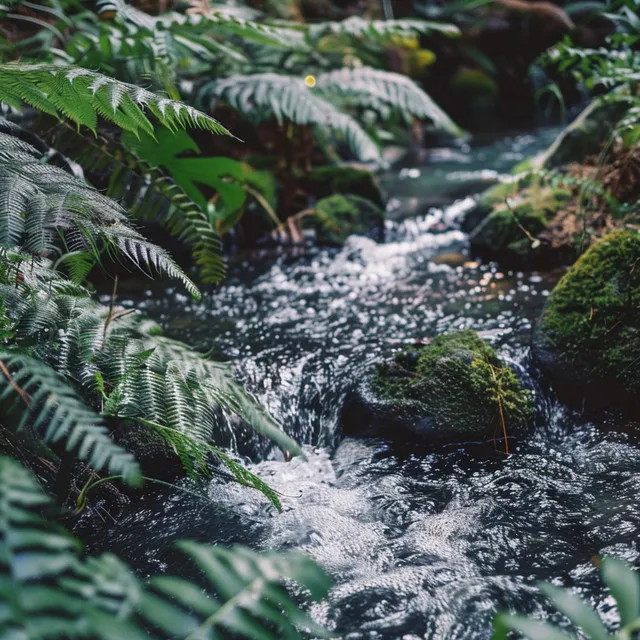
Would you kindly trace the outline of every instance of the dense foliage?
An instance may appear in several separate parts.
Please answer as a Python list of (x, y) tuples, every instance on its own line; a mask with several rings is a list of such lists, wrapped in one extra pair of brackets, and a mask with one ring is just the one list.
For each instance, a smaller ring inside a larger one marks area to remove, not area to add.
[[(210, 6), (206, 0), (187, 4), (163, 2), (149, 14), (141, 1), (7, 0), (0, 5), (0, 433), (3, 447), (34, 468), (45, 468), (39, 478), (60, 505), (85, 504), (89, 490), (108, 478), (136, 489), (153, 473), (144, 460), (146, 437), (159, 439), (194, 483), (222, 467), (227, 478), (261, 491), (279, 511), (279, 497), (225, 448), (246, 427), (269, 439), (287, 455), (302, 455), (301, 448), (234, 377), (233, 368), (164, 335), (160, 327), (136, 309), (117, 305), (118, 279), (130, 269), (179, 281), (193, 298), (225, 276), (224, 249), (250, 238), (252, 245), (275, 238), (302, 243), (305, 230), (314, 229), (318, 240), (337, 245), (352, 231), (365, 232), (370, 219), (381, 229), (384, 223), (376, 193), (313, 193), (317, 167), (357, 160), (371, 170), (381, 165), (386, 142), (420, 145), (426, 122), (429, 133), (459, 136), (462, 130), (414, 78), (437, 58), (424, 44), (432, 37), (444, 52), (461, 31), (453, 24), (406, 17), (382, 20), (329, 11), (331, 19), (305, 20), (298, 3), (263, 2), (266, 14), (246, 5)], [(210, 549), (191, 542), (180, 547), (204, 573), (203, 588), (165, 576), (144, 583), (115, 557), (83, 558), (74, 541), (49, 523), (50, 503), (28, 472), (6, 457), (0, 460), (0, 590), (6, 606), (0, 608), (0, 625), (17, 638), (64, 637), (142, 638), (151, 637), (216, 638), (230, 633), (251, 638), (298, 637), (304, 630), (323, 635), (297, 607), (281, 579), (297, 580), (318, 600), (327, 592), (326, 578), (311, 561), (292, 556), (259, 556), (245, 549)], [(602, 104), (624, 104), (600, 163), (622, 162), (621, 170), (639, 178), (640, 100), (638, 93), (638, 24), (631, 1), (606, 6), (616, 29), (606, 47), (587, 47), (566, 38), (542, 60), (553, 77), (567, 79), (599, 95)], [(612, 173), (579, 175), (542, 164), (515, 175), (513, 187), (578, 187), (585, 210), (605, 203), (618, 224), (627, 224), (638, 209)], [(467, 41), (459, 54), (474, 69), (463, 68), (450, 86), (463, 92), (470, 79), (490, 95), (497, 90), (497, 66)], [(417, 9), (417, 13), (449, 19), (489, 3), (476, 2)], [(178, 258), (148, 238), (167, 236)], [(570, 15), (555, 13), (565, 28), (574, 24)], [(501, 216), (512, 224), (513, 212), (508, 203)], [(504, 628), (525, 629), (503, 617)], [(594, 231), (585, 221), (582, 236)]]

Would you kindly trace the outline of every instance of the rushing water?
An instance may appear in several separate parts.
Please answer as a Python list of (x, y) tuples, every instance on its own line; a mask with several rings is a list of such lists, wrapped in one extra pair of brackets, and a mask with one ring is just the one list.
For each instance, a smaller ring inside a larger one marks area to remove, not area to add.
[[(280, 516), (258, 492), (213, 480), (208, 489), (210, 501), (172, 490), (149, 494), (99, 525), (96, 517), (78, 527), (92, 549), (112, 548), (145, 571), (155, 571), (180, 562), (170, 549), (172, 540), (188, 537), (215, 543), (243, 542), (264, 549), (300, 549), (317, 559), (336, 580), (328, 600), (312, 609), (315, 617), (345, 639), (488, 639), (491, 634), (491, 620), (497, 608), (510, 607), (543, 615), (548, 608), (534, 586), (539, 579), (578, 586), (608, 620), (613, 606), (600, 584), (594, 557), (609, 554), (636, 561), (639, 524), (640, 446), (634, 437), (610, 424), (586, 424), (537, 385), (527, 352), (532, 326), (559, 274), (501, 272), (496, 265), (479, 265), (466, 255), (466, 238), (455, 222), (470, 201), (462, 199), (444, 209), (430, 210), (419, 217), (389, 223), (386, 244), (353, 236), (342, 250), (316, 250), (303, 256), (256, 259), (235, 265), (223, 287), (197, 305), (175, 290), (159, 300), (149, 293), (140, 303), (173, 334), (205, 349), (214, 348), (237, 363), (239, 375), (306, 449), (307, 458), (285, 462), (279, 452), (264, 444), (253, 449), (262, 461), (249, 466), (281, 494), (284, 511)], [(340, 407), (347, 390), (369, 372), (371, 364), (409, 342), (459, 328), (472, 328), (488, 339), (536, 390), (539, 411), (532, 436), (514, 444), (510, 457), (490, 446), (452, 446), (436, 451), (401, 448), (379, 440), (342, 439), (339, 428)], [(394, 211), (410, 209), (429, 197), (452, 198), (486, 180), (548, 144), (551, 132), (513, 137), (483, 148), (431, 154), (429, 166), (409, 168), (383, 178)]]

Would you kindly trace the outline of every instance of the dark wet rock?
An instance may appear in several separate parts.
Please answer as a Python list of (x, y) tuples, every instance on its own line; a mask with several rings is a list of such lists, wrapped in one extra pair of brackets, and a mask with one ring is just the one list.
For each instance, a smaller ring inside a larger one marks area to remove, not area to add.
[(128, 423), (122, 425), (112, 433), (116, 442), (134, 454), (141, 467), (144, 476), (167, 481), (172, 481), (185, 476), (185, 472), (175, 449), (164, 440), (154, 429), (135, 423)]
[(473, 255), (486, 259), (499, 261), (504, 264), (531, 266), (560, 262), (565, 256), (555, 255), (549, 243), (538, 237), (546, 230), (549, 224), (559, 212), (563, 210), (571, 199), (571, 191), (548, 187), (529, 187), (501, 206), (497, 204), (497, 197), (490, 213), (470, 234), (471, 251)]
[(352, 194), (344, 195), (335, 194), (319, 201), (313, 207), (314, 215), (304, 221), (305, 225), (314, 227), (316, 235), (316, 242), (322, 245), (341, 246), (351, 234), (368, 235), (379, 241), (383, 239), (384, 231), (384, 211), (370, 200)]
[(557, 168), (575, 162), (582, 162), (589, 156), (600, 152), (603, 144), (609, 137), (618, 121), (623, 117), (630, 107), (629, 102), (623, 99), (612, 101), (608, 101), (600, 98), (594, 100), (575, 120), (562, 131), (556, 140), (546, 152), (541, 156), (541, 165), (548, 169)]
[(377, 365), (371, 379), (362, 384), (347, 400), (343, 412), (343, 426), (345, 433), (352, 435), (381, 437), (395, 441), (417, 440), (429, 443), (459, 442), (488, 439), (503, 434), (501, 412), (509, 436), (522, 435), (530, 425), (533, 415), (533, 405), (529, 391), (523, 389), (512, 370), (499, 359), (494, 349), (469, 330), (438, 336), (429, 345), (413, 345), (399, 352), (392, 361)]
[(594, 409), (614, 407), (637, 412), (640, 407), (640, 235), (635, 231), (620, 230), (612, 233), (590, 248), (569, 270), (552, 292), (535, 332), (533, 350), (536, 362), (553, 383), (562, 397), (571, 403)]

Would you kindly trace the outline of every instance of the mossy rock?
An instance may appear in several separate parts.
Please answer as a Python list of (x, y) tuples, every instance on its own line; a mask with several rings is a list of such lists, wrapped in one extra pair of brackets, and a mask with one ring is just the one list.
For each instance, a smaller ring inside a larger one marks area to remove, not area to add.
[(521, 192), (508, 206), (494, 206), (492, 211), (470, 234), (470, 240), (472, 253), (485, 259), (497, 260), (506, 264), (532, 266), (549, 259), (549, 248), (536, 238), (548, 225), (555, 216), (565, 207), (572, 196), (568, 190), (548, 187), (529, 187)]
[(309, 224), (306, 220), (310, 220), (316, 234), (316, 242), (321, 245), (342, 246), (348, 237), (355, 234), (373, 236), (377, 241), (382, 240), (384, 229), (384, 211), (372, 202), (364, 198), (350, 194), (346, 195), (336, 194), (318, 201), (313, 208), (314, 214), (312, 218), (305, 218), (305, 226)]
[(501, 182), (490, 187), (483, 192), (478, 199), (476, 204), (470, 210), (465, 213), (461, 226), (462, 230), (468, 233), (472, 232), (493, 210), (497, 204), (504, 203), (506, 198), (514, 197), (518, 191), (518, 184), (509, 182)]
[[(530, 186), (531, 179), (527, 178), (519, 181), (507, 182), (501, 182), (490, 187), (483, 192), (478, 198), (475, 206), (468, 210), (465, 214), (461, 226), (462, 230), (469, 233), (475, 229), (493, 210), (498, 205), (505, 202), (505, 198), (517, 196), (518, 192)], [(510, 174), (514, 176), (523, 173), (535, 171), (541, 167), (542, 158), (539, 156), (532, 156), (521, 161), (511, 169)]]
[(557, 168), (575, 162), (582, 163), (588, 156), (599, 153), (613, 131), (616, 124), (629, 111), (630, 103), (621, 96), (621, 100), (609, 101), (599, 98), (593, 100), (587, 108), (569, 125), (563, 130), (552, 145), (541, 157), (542, 166), (547, 169)]
[(309, 191), (318, 199), (337, 194), (352, 194), (368, 200), (372, 202), (381, 209), (385, 210), (385, 200), (372, 172), (367, 170), (348, 166), (332, 166), (315, 168), (309, 175)]
[(453, 76), (449, 84), (449, 88), (452, 93), (458, 97), (475, 105), (496, 105), (499, 95), (499, 88), (494, 79), (490, 77), (487, 73), (480, 69), (463, 68), (457, 71)]
[(548, 300), (534, 335), (533, 354), (540, 367), (555, 384), (561, 396), (572, 403), (594, 409), (615, 408), (637, 412), (640, 407), (640, 236), (636, 231), (620, 230), (607, 236), (589, 249), (569, 270), (554, 289)]
[(531, 394), (522, 387), (512, 370), (501, 361), (494, 349), (470, 330), (437, 336), (429, 345), (415, 345), (400, 351), (392, 361), (377, 365), (371, 379), (363, 385), (348, 399), (343, 412), (343, 427), (345, 432), (353, 435), (382, 437), (394, 440), (417, 440), (433, 444), (485, 440), (503, 434), (502, 414), (508, 437), (523, 435), (532, 421), (534, 410)]

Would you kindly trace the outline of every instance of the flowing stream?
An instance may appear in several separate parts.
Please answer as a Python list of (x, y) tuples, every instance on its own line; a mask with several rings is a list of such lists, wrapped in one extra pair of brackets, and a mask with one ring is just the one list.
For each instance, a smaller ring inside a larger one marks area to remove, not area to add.
[[(390, 198), (387, 242), (380, 245), (365, 237), (351, 237), (343, 249), (314, 250), (302, 256), (258, 257), (233, 265), (223, 286), (197, 304), (175, 289), (158, 300), (150, 291), (130, 299), (160, 321), (169, 334), (234, 360), (242, 380), (305, 447), (307, 458), (285, 462), (279, 451), (241, 436), (234, 445), (254, 456), (248, 466), (281, 494), (284, 511), (281, 515), (258, 492), (214, 479), (208, 488), (209, 501), (174, 489), (153, 491), (114, 514), (95, 512), (77, 527), (91, 550), (113, 549), (144, 572), (187, 571), (170, 543), (185, 537), (220, 544), (240, 542), (262, 549), (299, 549), (316, 558), (336, 582), (326, 602), (312, 607), (313, 616), (346, 639), (489, 639), (493, 614), (503, 606), (547, 616), (549, 608), (535, 586), (540, 579), (578, 587), (608, 621), (612, 616), (612, 603), (599, 581), (596, 556), (611, 554), (633, 561), (638, 560), (640, 443), (612, 420), (593, 425), (561, 406), (539, 382), (530, 364), (528, 348), (532, 326), (560, 273), (514, 273), (474, 262), (457, 221), (469, 203), (468, 195), (478, 191), (522, 159), (547, 147), (556, 132), (544, 129), (531, 134), (510, 136), (489, 145), (432, 151), (422, 167), (408, 167), (381, 177)], [(405, 344), (457, 328), (473, 328), (492, 343), (535, 389), (538, 407), (535, 429), (528, 438), (513, 443), (509, 457), (492, 444), (451, 446), (433, 452), (398, 446), (379, 440), (343, 438), (339, 427), (340, 408), (347, 390), (367, 374), (372, 364)]]

